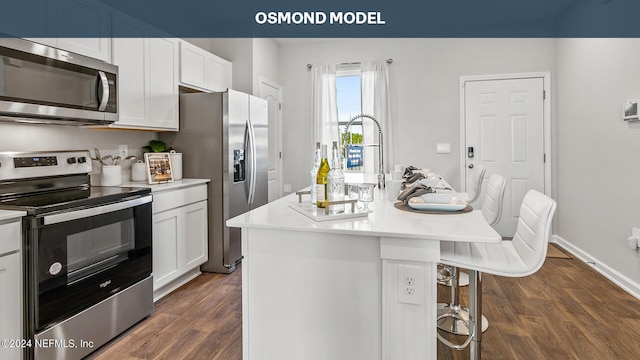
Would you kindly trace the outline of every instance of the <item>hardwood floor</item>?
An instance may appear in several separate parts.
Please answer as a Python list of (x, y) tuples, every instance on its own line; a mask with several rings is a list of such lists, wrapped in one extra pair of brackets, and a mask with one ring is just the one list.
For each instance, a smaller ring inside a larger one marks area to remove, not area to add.
[(241, 266), (233, 273), (228, 275), (204, 273), (156, 303), (154, 313), (148, 318), (127, 331), (88, 357), (88, 359), (105, 360), (120, 359), (176, 359), (242, 360)]
[[(483, 276), (483, 311), (489, 322), (489, 327), (482, 337), (482, 355), (484, 359), (524, 359), (528, 360), (569, 359), (640, 359), (640, 343), (634, 340), (640, 336), (640, 301), (618, 287), (581, 261), (574, 258), (548, 257), (540, 270), (531, 276), (523, 278), (508, 278), (487, 275)], [(439, 343), (439, 359), (468, 359), (468, 350), (454, 351)], [(439, 301), (447, 302), (449, 289), (441, 288), (439, 292)], [(461, 302), (466, 303), (467, 287), (462, 287)]]
[[(640, 353), (640, 305), (640, 301), (622, 290), (581, 261), (565, 256), (548, 257), (540, 272), (525, 278), (508, 278), (483, 275), (483, 311), (489, 322), (489, 329), (483, 334), (482, 355), (484, 359), (521, 359), (525, 360), (574, 359), (640, 359)], [(241, 317), (241, 268), (229, 275), (204, 274), (158, 302), (153, 315), (90, 356), (91, 359), (191, 359), (242, 360)], [(468, 350), (454, 351), (439, 344), (438, 359), (468, 359)], [(448, 301), (449, 289), (442, 287), (439, 291), (439, 302)], [(467, 287), (462, 287), (461, 301), (466, 304)]]

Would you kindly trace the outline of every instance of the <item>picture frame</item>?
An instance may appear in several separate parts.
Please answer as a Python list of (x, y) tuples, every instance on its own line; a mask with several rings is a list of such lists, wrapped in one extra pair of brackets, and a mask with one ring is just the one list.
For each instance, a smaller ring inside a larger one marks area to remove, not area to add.
[(171, 165), (170, 153), (144, 153), (145, 161), (147, 165), (147, 176), (149, 184), (155, 184), (173, 182), (173, 173)]

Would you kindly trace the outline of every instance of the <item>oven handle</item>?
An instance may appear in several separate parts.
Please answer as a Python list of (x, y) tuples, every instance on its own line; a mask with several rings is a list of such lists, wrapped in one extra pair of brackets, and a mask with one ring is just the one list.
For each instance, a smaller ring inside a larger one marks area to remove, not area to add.
[(152, 202), (152, 195), (148, 195), (143, 197), (111, 204), (74, 211), (44, 216), (44, 225), (49, 225), (74, 220), (121, 210)]

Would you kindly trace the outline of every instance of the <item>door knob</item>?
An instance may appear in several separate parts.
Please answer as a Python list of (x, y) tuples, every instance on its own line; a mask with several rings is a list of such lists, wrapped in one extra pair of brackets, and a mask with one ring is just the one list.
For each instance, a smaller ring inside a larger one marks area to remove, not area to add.
[(472, 163), (468, 165), (468, 168), (473, 169), (474, 168), (474, 164)]

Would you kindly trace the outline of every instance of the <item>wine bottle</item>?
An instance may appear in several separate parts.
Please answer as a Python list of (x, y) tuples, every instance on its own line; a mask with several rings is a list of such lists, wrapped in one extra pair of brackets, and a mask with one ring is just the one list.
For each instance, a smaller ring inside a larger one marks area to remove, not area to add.
[(314, 157), (314, 165), (310, 172), (310, 178), (311, 204), (315, 206), (317, 202), (316, 179), (321, 160), (321, 151), (320, 142), (316, 142), (316, 147)]
[[(345, 176), (341, 169), (339, 153), (337, 146), (337, 141), (333, 141), (331, 168), (328, 175), (328, 201), (341, 201), (345, 199)], [(330, 205), (329, 208), (330, 213), (335, 214), (344, 212), (345, 206), (344, 204), (339, 204), (335, 205)]]
[(328, 200), (327, 195), (327, 177), (330, 170), (329, 164), (327, 158), (327, 146), (322, 144), (321, 151), (321, 160), (316, 177), (316, 195), (317, 199), (316, 204), (319, 207), (324, 208)]

